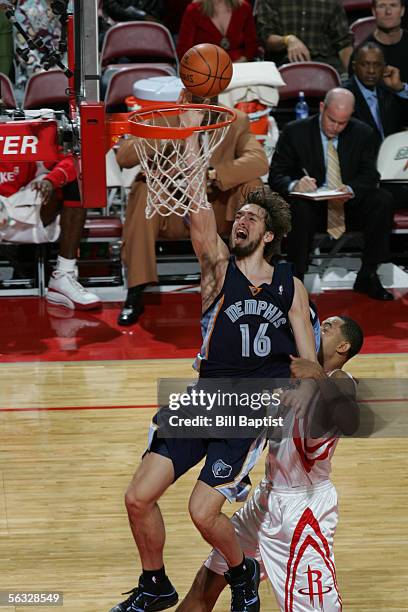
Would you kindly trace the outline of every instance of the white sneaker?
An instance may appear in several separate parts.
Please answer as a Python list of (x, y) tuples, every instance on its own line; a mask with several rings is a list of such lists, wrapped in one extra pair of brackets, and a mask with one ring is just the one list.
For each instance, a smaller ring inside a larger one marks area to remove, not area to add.
[(46, 295), (46, 300), (52, 303), (61, 305), (71, 309), (86, 310), (101, 308), (101, 300), (95, 295), (82, 286), (75, 278), (75, 273), (63, 272), (56, 270), (52, 274), (48, 286), (48, 291)]

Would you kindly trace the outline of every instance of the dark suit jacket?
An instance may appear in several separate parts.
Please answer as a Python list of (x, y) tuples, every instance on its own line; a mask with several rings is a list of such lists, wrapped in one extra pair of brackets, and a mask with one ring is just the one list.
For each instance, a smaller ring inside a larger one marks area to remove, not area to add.
[[(288, 188), (291, 181), (300, 179), (304, 174), (303, 169), (307, 170), (308, 174), (317, 180), (317, 185), (322, 186), (325, 181), (326, 171), (323, 148), (320, 134), (319, 115), (307, 119), (292, 122), (286, 125), (281, 134), (271, 163), (268, 183), (271, 188), (284, 196), (288, 194)], [(345, 129), (339, 134), (338, 153), (343, 183), (351, 187), (357, 198), (363, 197), (367, 192), (377, 186), (380, 177), (376, 169), (376, 155), (377, 149), (375, 136), (372, 128), (358, 120), (352, 118)]]
[[(391, 90), (382, 84), (378, 84), (377, 89), (378, 101), (381, 121), (385, 137), (398, 132), (403, 131), (408, 124), (408, 101), (399, 97)], [(353, 93), (356, 101), (353, 116), (358, 119), (371, 126), (374, 130), (378, 140), (378, 145), (381, 144), (382, 138), (380, 133), (374, 120), (369, 107), (353, 75), (343, 86)]]

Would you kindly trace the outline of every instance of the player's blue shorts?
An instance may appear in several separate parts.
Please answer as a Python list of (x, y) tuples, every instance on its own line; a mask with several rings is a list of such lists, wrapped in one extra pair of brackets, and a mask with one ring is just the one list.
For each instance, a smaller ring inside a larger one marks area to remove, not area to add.
[(244, 501), (250, 489), (250, 480), (248, 475), (262, 453), (265, 444), (266, 432), (255, 439), (251, 438), (214, 439), (190, 438), (157, 438), (157, 426), (153, 418), (149, 434), (148, 452), (153, 452), (168, 458), (172, 461), (176, 480), (205, 458), (205, 462), (198, 479), (221, 493), (230, 501)]

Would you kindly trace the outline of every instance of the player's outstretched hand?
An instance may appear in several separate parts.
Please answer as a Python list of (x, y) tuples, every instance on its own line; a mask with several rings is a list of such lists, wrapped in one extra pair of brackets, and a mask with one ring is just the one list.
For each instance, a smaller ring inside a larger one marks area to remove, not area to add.
[(298, 357), (290, 355), (291, 361), (290, 369), (292, 377), (297, 378), (305, 379), (314, 378), (314, 379), (321, 378), (325, 378), (326, 376), (323, 369), (319, 363)]
[(311, 404), (311, 402), (316, 393), (316, 384), (314, 380), (302, 380), (300, 385), (297, 388), (285, 390), (281, 396), (281, 404), (286, 407), (294, 411), (297, 418), (304, 418)]
[(46, 179), (41, 180), (33, 182), (32, 187), (33, 190), (37, 191), (37, 195), (41, 198), (41, 205), (47, 205), (51, 200), (54, 194), (54, 188), (51, 182)]

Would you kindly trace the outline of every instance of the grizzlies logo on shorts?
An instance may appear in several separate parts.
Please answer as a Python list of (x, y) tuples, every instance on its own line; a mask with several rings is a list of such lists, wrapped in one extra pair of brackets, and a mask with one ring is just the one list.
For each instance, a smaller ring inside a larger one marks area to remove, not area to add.
[(232, 470), (232, 466), (229, 465), (225, 463), (222, 459), (219, 459), (213, 463), (212, 467), (212, 471), (215, 477), (218, 478), (228, 478), (231, 474)]

